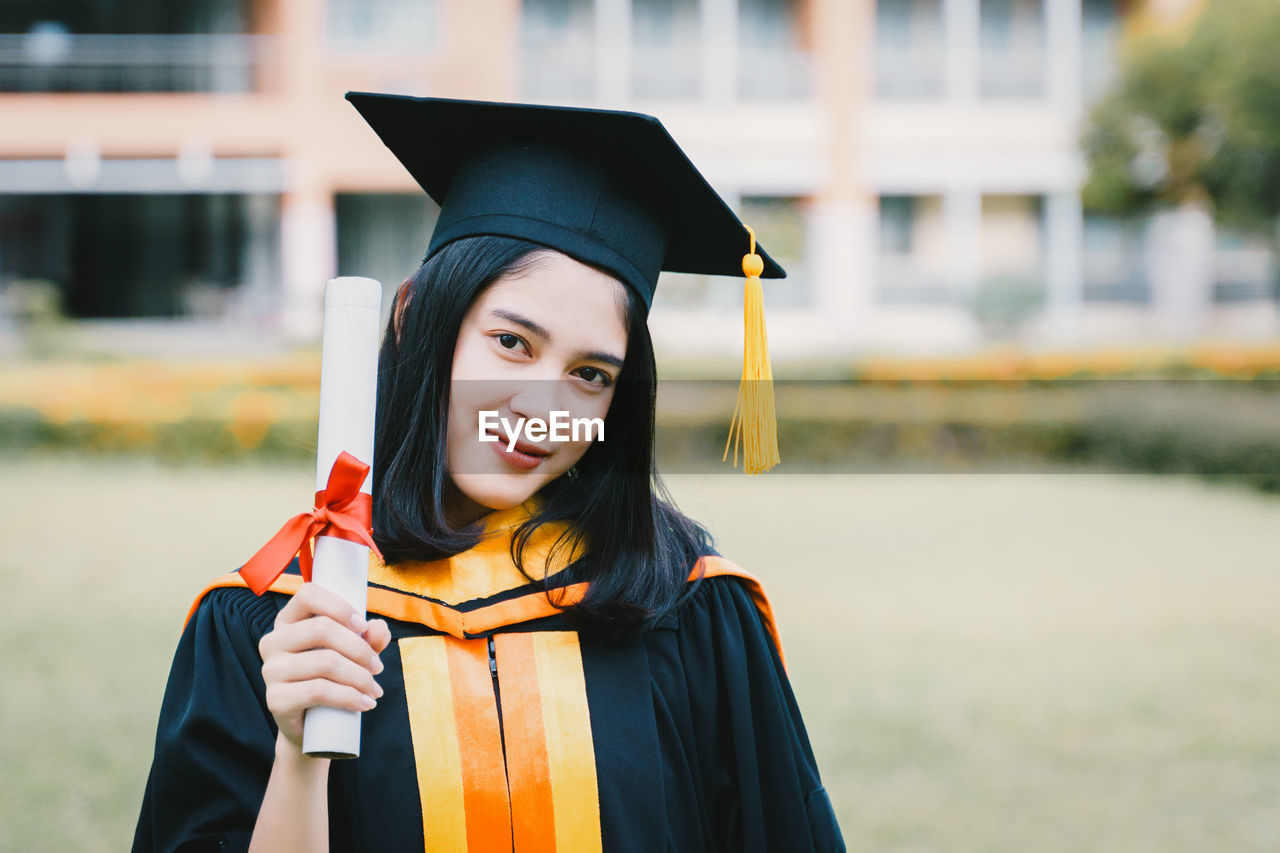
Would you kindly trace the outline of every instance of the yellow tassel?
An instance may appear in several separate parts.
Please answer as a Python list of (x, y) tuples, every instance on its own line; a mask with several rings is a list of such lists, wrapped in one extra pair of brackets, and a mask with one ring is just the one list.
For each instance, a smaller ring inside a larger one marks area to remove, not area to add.
[(733, 466), (737, 467), (739, 439), (742, 443), (744, 472), (751, 474), (763, 473), (780, 462), (777, 444), (776, 413), (763, 304), (763, 294), (760, 279), (764, 266), (762, 258), (755, 253), (756, 241), (754, 232), (747, 226), (750, 239), (750, 252), (744, 256), (742, 266), (746, 279), (744, 295), (744, 358), (742, 378), (722, 462), (727, 460), (730, 442), (734, 449)]

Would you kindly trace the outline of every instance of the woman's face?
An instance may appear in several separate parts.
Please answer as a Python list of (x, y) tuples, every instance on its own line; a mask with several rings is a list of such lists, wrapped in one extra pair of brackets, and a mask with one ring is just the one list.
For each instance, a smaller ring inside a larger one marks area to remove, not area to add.
[[(567, 470), (582, 457), (594, 439), (582, 420), (575, 437), (572, 425), (578, 419), (605, 421), (627, 349), (626, 290), (619, 280), (550, 249), (540, 255), (522, 272), (497, 280), (482, 293), (463, 318), (453, 358), (446, 452), (448, 471), (457, 493), (445, 497), (451, 521), (467, 524), (490, 510), (514, 508)], [(555, 440), (528, 427), (534, 418), (548, 425), (569, 440)], [(517, 433), (515, 450), (508, 450), (512, 433)], [(497, 440), (481, 441), (482, 432)]]

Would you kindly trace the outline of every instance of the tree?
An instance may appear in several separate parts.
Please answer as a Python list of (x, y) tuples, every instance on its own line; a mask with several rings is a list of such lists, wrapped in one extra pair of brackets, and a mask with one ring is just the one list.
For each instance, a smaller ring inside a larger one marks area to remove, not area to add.
[(1133, 214), (1188, 204), (1210, 204), (1217, 222), (1252, 229), (1271, 228), (1280, 214), (1280, 3), (1276, 0), (1210, 0), (1182, 33), (1156, 33), (1133, 38), (1121, 59), (1121, 83), (1093, 109), (1081, 142), (1091, 170), (1082, 194), (1086, 208), (1117, 214)]

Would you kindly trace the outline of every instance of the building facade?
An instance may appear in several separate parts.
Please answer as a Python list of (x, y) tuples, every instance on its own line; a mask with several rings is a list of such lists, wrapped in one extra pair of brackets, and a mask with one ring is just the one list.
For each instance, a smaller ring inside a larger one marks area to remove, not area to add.
[[(435, 209), (342, 97), (348, 90), (629, 108), (655, 113), (793, 275), (766, 285), (771, 346), (778, 360), (842, 357), (868, 351), (965, 352), (998, 337), (1051, 346), (1277, 335), (1275, 265), (1266, 237), (1206, 231), (1185, 215), (1138, 223), (1095, 216), (1080, 208), (1084, 166), (1078, 145), (1083, 115), (1114, 77), (1114, 46), (1135, 10), (1168, 18), (1187, 14), (1187, 0), (1127, 4), (1117, 0), (198, 0), (178, 8), (152, 0), (10, 0), (0, 12), (0, 289), (51, 281), (67, 313), (127, 347), (154, 337), (158, 348), (241, 337), (262, 343), (308, 340), (319, 334), (322, 284), (336, 274), (378, 277), (390, 293), (422, 260)], [(740, 346), (741, 281), (666, 275), (649, 323), (660, 351), (674, 355), (734, 354)], [(13, 299), (0, 336), (15, 335)], [(1178, 254), (1209, 240), (1190, 261)], [(1197, 256), (1210, 264), (1189, 280)]]

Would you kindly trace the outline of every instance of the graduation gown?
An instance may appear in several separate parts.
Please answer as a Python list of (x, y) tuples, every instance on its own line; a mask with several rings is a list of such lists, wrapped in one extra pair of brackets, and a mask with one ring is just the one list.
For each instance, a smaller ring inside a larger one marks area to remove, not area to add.
[[(386, 618), (392, 637), (377, 679), (385, 691), (376, 708), (363, 714), (361, 756), (332, 762), (329, 773), (330, 844), (333, 851), (602, 851), (843, 851), (843, 841), (790, 687), (767, 601), (757, 580), (719, 555), (704, 556), (690, 577), (705, 574), (685, 605), (642, 638), (621, 644), (571, 629), (541, 589), (518, 573), (507, 554), (510, 531), (525, 518), (528, 506), (486, 515), (486, 537), (477, 547), (447, 560), (389, 566), (371, 562), (368, 611)], [(277, 730), (266, 703), (257, 644), (300, 581), (296, 561), (266, 594), (257, 598), (235, 573), (216, 580), (194, 603), (178, 646), (161, 708), (154, 755), (134, 841), (134, 851), (247, 849), (272, 765)], [(539, 566), (558, 530), (545, 524), (529, 544), (524, 565)], [(562, 584), (557, 594), (576, 601), (583, 590)]]

